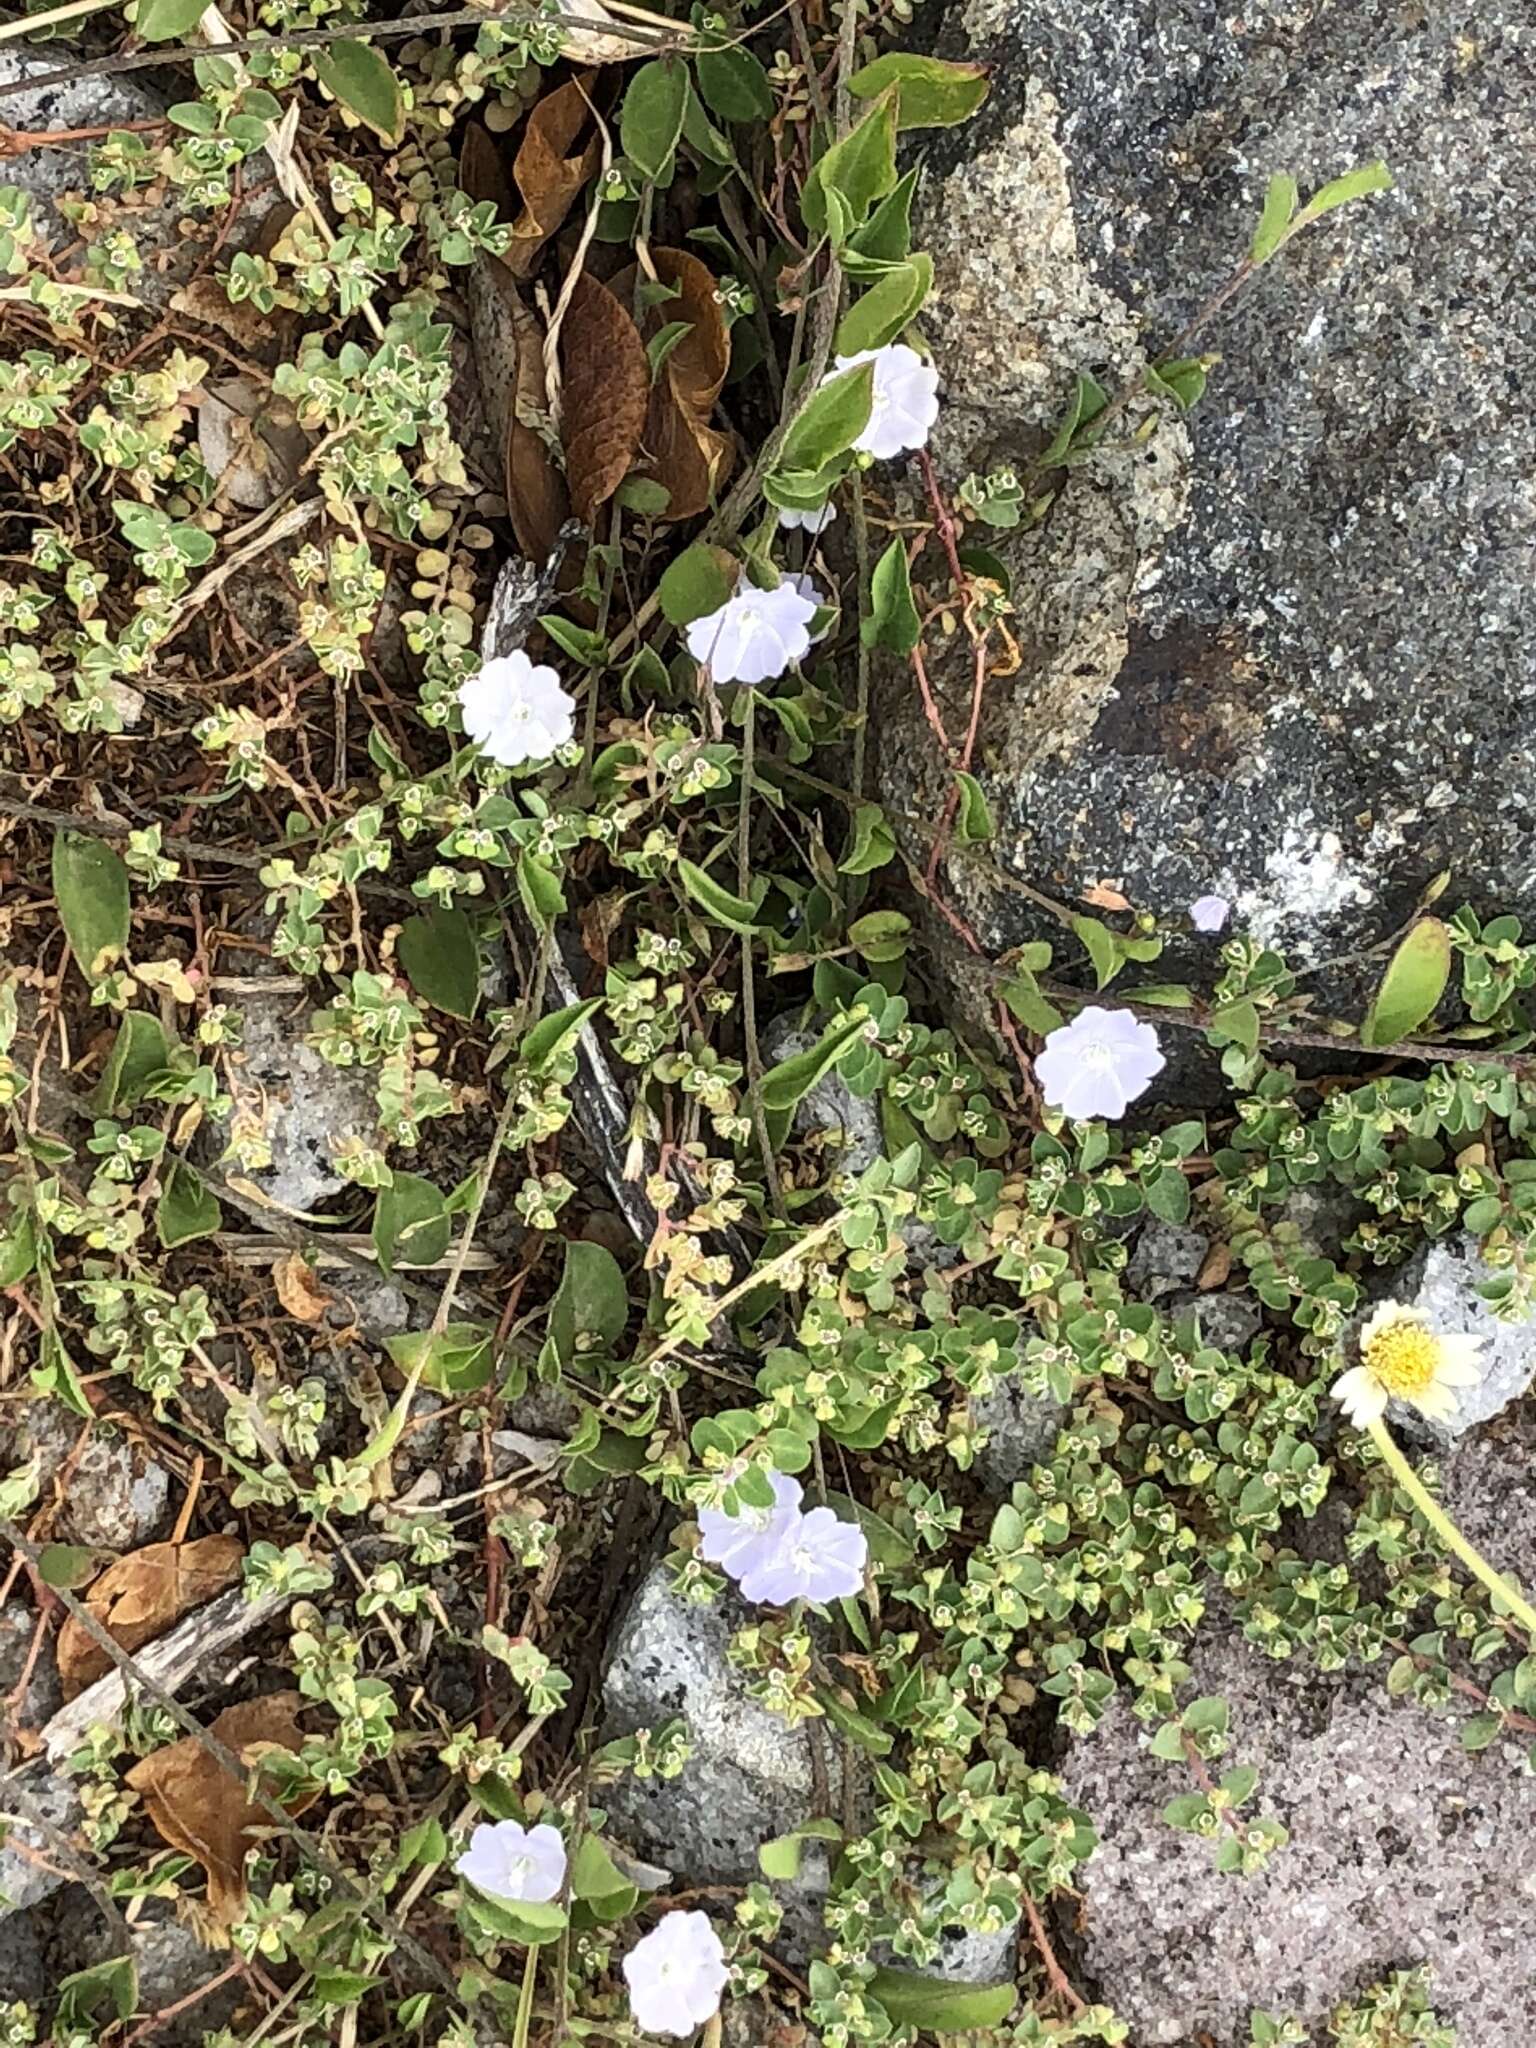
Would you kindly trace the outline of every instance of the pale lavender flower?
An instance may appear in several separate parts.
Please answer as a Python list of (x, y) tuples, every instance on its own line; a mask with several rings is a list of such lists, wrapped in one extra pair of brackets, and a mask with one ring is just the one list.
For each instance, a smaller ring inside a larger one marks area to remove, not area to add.
[(780, 507), (778, 513), (778, 525), (785, 530), (802, 530), (818, 538), (838, 517), (836, 506), (829, 500), (821, 506), (810, 510), (796, 510)]
[[(793, 587), (817, 609), (830, 608), (833, 602), (830, 596), (822, 590), (807, 572), (784, 572), (782, 580)], [(818, 642), (831, 630), (833, 621), (829, 620), (818, 632), (807, 628), (813, 645)]]
[(621, 1966), (628, 1989), (631, 2011), (637, 2025), (646, 2032), (684, 2039), (716, 2014), (728, 1976), (722, 1944), (708, 1916), (700, 1911), (671, 1911), (625, 1955)]
[(775, 1471), (769, 1475), (774, 1497), (773, 1507), (746, 1506), (733, 1515), (716, 1508), (702, 1508), (697, 1516), (701, 1535), (699, 1554), (706, 1562), (718, 1565), (736, 1579), (765, 1552), (774, 1550), (782, 1534), (797, 1519), (803, 1490), (798, 1480)]
[(1226, 924), (1231, 912), (1231, 905), (1228, 899), (1215, 894), (1198, 897), (1189, 907), (1189, 916), (1196, 931), (1205, 934), (1219, 933)]
[(816, 608), (785, 578), (774, 590), (760, 589), (745, 580), (721, 608), (690, 623), (685, 631), (688, 650), (698, 662), (708, 666), (716, 682), (741, 682), (754, 685), (776, 678), (808, 652), (810, 640), (807, 628)]
[(853, 447), (880, 460), (924, 447), (938, 414), (938, 372), (906, 343), (890, 343), (878, 349), (835, 358), (834, 375), (867, 363), (874, 363), (872, 410), (867, 424)]
[(457, 1874), (486, 1895), (514, 1903), (543, 1903), (557, 1898), (566, 1877), (567, 1854), (559, 1829), (545, 1823), (528, 1830), (511, 1819), (476, 1825), (468, 1847), (453, 1866)]
[(534, 664), (521, 649), (489, 661), (461, 684), (458, 693), (465, 734), (499, 764), (510, 767), (547, 759), (573, 738), (575, 704), (552, 667)]
[(1097, 1117), (1114, 1120), (1122, 1116), (1128, 1104), (1142, 1094), (1165, 1064), (1154, 1028), (1126, 1011), (1088, 1005), (1069, 1023), (1051, 1032), (1035, 1062), (1035, 1072), (1047, 1103), (1078, 1122)]
[(794, 1517), (771, 1545), (765, 1545), (740, 1576), (740, 1589), (746, 1599), (773, 1605), (787, 1605), (800, 1598), (819, 1603), (856, 1595), (861, 1589), (868, 1557), (867, 1539), (859, 1525), (839, 1519), (829, 1507), (821, 1506)]

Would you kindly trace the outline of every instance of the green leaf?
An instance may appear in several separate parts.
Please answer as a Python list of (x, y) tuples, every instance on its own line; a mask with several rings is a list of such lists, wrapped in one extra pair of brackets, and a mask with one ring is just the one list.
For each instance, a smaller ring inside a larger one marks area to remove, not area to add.
[(816, 162), (802, 192), (801, 212), (806, 225), (815, 235), (826, 233), (832, 223), (829, 194), (841, 203), (841, 219), (846, 222), (846, 232), (841, 236), (834, 230), (834, 242), (859, 229), (873, 205), (891, 191), (896, 183), (896, 95), (893, 91), (885, 95), (847, 137), (831, 145)]
[(851, 235), (842, 255), (843, 266), (853, 278), (878, 273), (877, 267), (904, 261), (911, 252), (911, 210), (919, 174), (915, 168), (906, 174), (880, 203), (864, 226)]
[(115, 1116), (139, 1102), (152, 1076), (166, 1068), (170, 1058), (170, 1045), (159, 1019), (146, 1011), (129, 1011), (124, 1014), (100, 1080), (91, 1098), (91, 1107), (102, 1116)]
[(878, 1968), (866, 1987), (867, 1994), (878, 2000), (893, 2020), (938, 2035), (998, 2027), (1013, 2010), (1017, 1995), (1012, 1982), (990, 1985), (970, 1985), (892, 1968)]
[(688, 896), (704, 910), (712, 921), (743, 936), (749, 936), (763, 929), (757, 921), (758, 905), (726, 889), (695, 863), (680, 858), (677, 864), (677, 873)]
[(698, 52), (694, 62), (700, 95), (713, 113), (725, 121), (744, 122), (770, 119), (774, 108), (773, 92), (764, 66), (751, 52), (737, 45), (717, 50)]
[(1145, 371), (1145, 381), (1149, 392), (1168, 397), (1183, 411), (1189, 410), (1204, 394), (1208, 379), (1208, 358), (1176, 358), (1150, 367)]
[(641, 66), (631, 77), (620, 114), (621, 149), (643, 178), (654, 183), (668, 183), (674, 153), (682, 133), (690, 88), (687, 66), (675, 57), (660, 57)]
[(378, 1190), (372, 1229), (372, 1243), (380, 1268), (388, 1275), (399, 1265), (432, 1265), (447, 1252), (453, 1228), (442, 1193), (425, 1177), (396, 1169), (391, 1184)]
[(1042, 1037), (1059, 1028), (1064, 1021), (1061, 1012), (1040, 990), (1033, 971), (1017, 970), (999, 985), (998, 992), (1012, 1014), (1026, 1029)]
[(0, 1235), (0, 1289), (14, 1286), (33, 1271), (37, 1261), (37, 1239), (35, 1223), (30, 1212), (24, 1210), (13, 1213), (5, 1230)]
[(868, 426), (873, 404), (873, 363), (865, 363), (825, 379), (794, 418), (781, 449), (778, 468), (791, 471), (818, 471), (852, 447)]
[(893, 1737), (870, 1718), (847, 1705), (835, 1691), (828, 1687), (819, 1687), (816, 1693), (827, 1718), (838, 1732), (871, 1755), (883, 1757), (894, 1747)]
[(190, 33), (206, 8), (207, 0), (140, 0), (134, 24), (135, 31), (145, 42), (156, 43), (182, 38)]
[(1219, 1042), (1235, 1043), (1250, 1054), (1257, 1049), (1260, 1032), (1260, 1020), (1256, 1006), (1251, 999), (1242, 998), (1213, 1010), (1208, 1022), (1211, 1034)]
[(1295, 218), (1294, 227), (1298, 232), (1330, 212), (1358, 198), (1377, 192), (1391, 189), (1393, 185), (1391, 173), (1383, 160), (1372, 160), (1353, 169), (1319, 189), (1305, 204)]
[(557, 872), (546, 859), (524, 850), (519, 856), (516, 874), (519, 896), (530, 919), (541, 929), (549, 929), (567, 907)]
[(625, 1332), (629, 1311), (627, 1288), (618, 1260), (603, 1246), (583, 1240), (567, 1240), (564, 1245), (564, 1265), (561, 1281), (547, 1311), (545, 1349), (560, 1367), (568, 1367), (591, 1352), (609, 1353)]
[[(58, 2003), (55, 2018), (57, 2025), (74, 2039), (86, 2034), (94, 2039), (105, 2018), (110, 2024), (110, 2017), (125, 2021), (138, 2007), (138, 1978), (136, 1961), (132, 1955), (117, 1955), (62, 1978), (57, 1985)], [(111, 2009), (107, 2016), (101, 2011), (104, 2002)]]
[(88, 1583), (100, 1572), (101, 1562), (97, 1552), (89, 1547), (60, 1543), (50, 1543), (41, 1548), (38, 1568), (39, 1574), (47, 1586), (73, 1590)]
[(519, 1048), (518, 1059), (534, 1076), (543, 1073), (551, 1063), (573, 1047), (590, 1018), (603, 1007), (603, 997), (587, 999), (546, 1014), (526, 1035)]
[(473, 924), (463, 909), (435, 907), (405, 920), (397, 944), (398, 958), (414, 991), (435, 1008), (467, 1021), (474, 1017), (480, 990), (479, 956)]
[(57, 1399), (83, 1419), (94, 1420), (94, 1412), (65, 1347), (52, 1323), (47, 1323), (40, 1333), (38, 1341), (40, 1364), (29, 1373), (30, 1383), (42, 1393)]
[(1430, 1018), (1444, 993), (1450, 975), (1452, 959), (1449, 929), (1438, 918), (1424, 916), (1411, 928), (1394, 952), (1361, 1029), (1361, 1043), (1370, 1048), (1398, 1042), (1420, 1028)]
[(683, 626), (720, 609), (731, 596), (735, 578), (735, 565), (723, 551), (697, 542), (684, 550), (663, 572), (656, 591), (663, 615), (675, 626)]
[(990, 842), (995, 835), (995, 826), (986, 796), (978, 779), (966, 770), (955, 770), (956, 780), (960, 790), (960, 801), (955, 820), (954, 837), (957, 844), (982, 844)]
[(1495, 1711), (1473, 1715), (1462, 1723), (1459, 1732), (1462, 1745), (1468, 1752), (1475, 1752), (1487, 1747), (1500, 1735), (1504, 1724), (1504, 1717)]
[(760, 1869), (765, 1877), (779, 1881), (793, 1881), (800, 1876), (804, 1844), (809, 1841), (834, 1843), (842, 1841), (842, 1831), (838, 1824), (829, 1818), (814, 1818), (795, 1830), (761, 1843), (758, 1853)]
[[(494, 1367), (494, 1332), (486, 1323), (448, 1323), (441, 1331), (397, 1333), (385, 1339), (385, 1347), (396, 1366), (407, 1375), (408, 1391), (404, 1406), (408, 1411), (410, 1394), (418, 1384), (438, 1393), (454, 1397), (478, 1391), (489, 1383)], [(367, 1462), (378, 1462), (391, 1448), (406, 1417), (403, 1411), (391, 1434), (390, 1423), (369, 1447)]]
[(1072, 915), (1071, 927), (1086, 948), (1095, 972), (1097, 990), (1103, 990), (1118, 972), (1125, 958), (1118, 936), (1099, 920), (1081, 915)]
[(880, 964), (901, 958), (906, 949), (911, 930), (911, 920), (906, 914), (893, 910), (881, 910), (865, 914), (849, 926), (847, 936), (850, 943), (871, 963)]
[(989, 95), (990, 81), (985, 70), (978, 65), (950, 62), (906, 52), (891, 52), (876, 59), (851, 76), (848, 89), (856, 98), (872, 100), (894, 85), (898, 94), (897, 123), (898, 130), (955, 126), (974, 116)]
[(933, 264), (929, 254), (921, 253), (889, 269), (863, 292), (844, 316), (836, 332), (835, 347), (840, 355), (851, 356), (886, 345), (898, 338), (924, 303), (932, 286)]
[(760, 1099), (765, 1110), (790, 1112), (835, 1064), (845, 1050), (864, 1032), (866, 1019), (856, 1016), (831, 1029), (816, 1044), (780, 1062), (765, 1072), (760, 1083)]
[(52, 852), (52, 885), (61, 921), (77, 964), (88, 980), (98, 981), (128, 949), (131, 913), (128, 870), (114, 849), (98, 838), (61, 829), (54, 838)]
[(867, 646), (882, 647), (904, 658), (915, 649), (921, 636), (921, 624), (912, 593), (908, 560), (904, 541), (899, 536), (887, 546), (872, 570), (870, 592), (870, 616), (861, 624), (861, 637)]
[(355, 2004), (379, 1983), (379, 1978), (360, 1972), (340, 1969), (316, 1970), (311, 1987), (315, 1996), (329, 2004), (343, 2006)]
[(1249, 259), (1256, 267), (1264, 264), (1277, 251), (1289, 228), (1296, 209), (1298, 194), (1296, 180), (1287, 173), (1276, 173), (1269, 181), (1261, 214), (1250, 248)]
[(675, 321), (664, 324), (646, 344), (651, 384), (655, 384), (668, 358), (687, 335), (692, 333), (694, 323), (687, 321)]
[(606, 1842), (596, 1833), (588, 1832), (582, 1836), (569, 1862), (569, 1890), (572, 1899), (590, 1903), (627, 1900), (631, 1907), (638, 1897), (638, 1888), (632, 1879), (625, 1876), (616, 1865)]
[(404, 101), (400, 83), (390, 62), (369, 43), (344, 38), (310, 52), (310, 60), (321, 83), (348, 109), (390, 145), (399, 141), (404, 129)]
[(887, 864), (895, 856), (896, 844), (882, 808), (878, 804), (864, 803), (857, 806), (852, 825), (853, 844), (848, 854), (840, 864), (839, 872), (855, 875), (871, 872)]
[(493, 1899), (466, 1886), (466, 1909), (476, 1921), (496, 1935), (530, 1947), (546, 1944), (558, 1939), (568, 1924), (565, 1910), (551, 1902), (513, 1902), (500, 1898)]
[(1076, 380), (1073, 396), (1055, 436), (1035, 466), (1042, 470), (1058, 466), (1070, 451), (1075, 439), (1108, 406), (1108, 395), (1092, 377), (1080, 373)]
[(220, 1204), (197, 1171), (183, 1160), (177, 1159), (170, 1164), (155, 1210), (155, 1227), (162, 1246), (170, 1250), (217, 1231), (223, 1222)]
[(1186, 1175), (1174, 1166), (1164, 1166), (1144, 1190), (1147, 1207), (1156, 1216), (1167, 1223), (1181, 1225), (1187, 1220), (1190, 1210), (1190, 1191)]

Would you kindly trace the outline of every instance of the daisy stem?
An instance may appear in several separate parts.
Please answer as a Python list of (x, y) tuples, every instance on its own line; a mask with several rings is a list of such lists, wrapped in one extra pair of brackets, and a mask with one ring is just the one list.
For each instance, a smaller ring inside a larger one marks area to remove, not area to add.
[(1530, 1634), (1536, 1641), (1536, 1608), (1475, 1549), (1425, 1487), (1393, 1439), (1383, 1418), (1378, 1417), (1368, 1424), (1368, 1432), (1394, 1476), (1432, 1530)]

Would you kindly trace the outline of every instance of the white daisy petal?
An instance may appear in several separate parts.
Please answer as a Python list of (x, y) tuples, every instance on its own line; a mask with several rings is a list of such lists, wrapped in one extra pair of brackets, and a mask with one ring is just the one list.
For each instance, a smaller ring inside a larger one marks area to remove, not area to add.
[(1355, 1427), (1364, 1428), (1384, 1414), (1388, 1397), (1386, 1391), (1362, 1364), (1344, 1372), (1332, 1385), (1331, 1393), (1343, 1408), (1347, 1418)]

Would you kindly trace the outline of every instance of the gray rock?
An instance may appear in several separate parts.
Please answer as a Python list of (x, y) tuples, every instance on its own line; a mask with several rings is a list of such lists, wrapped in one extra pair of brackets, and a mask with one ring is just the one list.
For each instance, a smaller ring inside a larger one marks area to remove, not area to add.
[[(0, 1608), (0, 1698), (8, 1699), (21, 1678), (33, 1645), (39, 1618), (36, 1608), (26, 1598), (14, 1597)], [(34, 1730), (62, 1705), (62, 1689), (58, 1679), (51, 1637), (40, 1648), (25, 1694), (14, 1706), (15, 1726)]]
[[(228, 1967), (228, 1955), (204, 1946), (190, 1928), (168, 1918), (133, 1924), (131, 1932), (133, 1951), (138, 1971), (140, 2012), (155, 2014), (192, 1997)], [(235, 1982), (221, 1986), (156, 2029), (155, 2040), (162, 2048), (197, 2048), (205, 2034), (226, 2024), (243, 1996), (242, 1986)]]
[(763, 1995), (733, 1999), (725, 2005), (722, 2020), (722, 2048), (821, 2048), (820, 2038)]
[(31, 1918), (24, 1914), (14, 1914), (0, 1922), (0, 2002), (19, 2001), (35, 2005), (45, 1997), (49, 1980), (41, 1944)]
[[(658, 1565), (643, 1579), (613, 1638), (605, 1683), (605, 1734), (609, 1739), (682, 1716), (694, 1752), (678, 1779), (623, 1778), (604, 1797), (618, 1836), (672, 1868), (684, 1884), (741, 1884), (761, 1880), (757, 1851), (763, 1842), (803, 1824), (818, 1813), (812, 1743), (819, 1739), (815, 1724), (793, 1727), (758, 1704), (748, 1692), (747, 1674), (727, 1661), (728, 1640), (752, 1613), (732, 1596), (698, 1607), (674, 1593), (664, 1567)], [(824, 1944), (820, 1913), (828, 1882), (827, 1860), (819, 1845), (809, 1844), (797, 1883), (774, 1887), (785, 1906), (785, 1953), (803, 1955)], [(830, 1812), (837, 1817), (843, 1811), (842, 1756), (846, 1746), (823, 1741), (822, 1750)]]
[[(56, 1846), (47, 1833), (18, 1818), (7, 1822), (4, 1842), (0, 1842), (0, 1919), (30, 1909), (58, 1889), (67, 1879), (55, 1869)], [(19, 1770), (0, 1782), (0, 1812), (16, 1816), (33, 1816), (71, 1839), (84, 1818), (84, 1810), (72, 1783), (34, 1770)]]
[(1446, 1447), (1523, 1396), (1536, 1374), (1536, 1322), (1502, 1322), (1476, 1290), (1479, 1282), (1496, 1277), (1479, 1255), (1475, 1241), (1465, 1236), (1455, 1240), (1430, 1242), (1393, 1278), (1392, 1296), (1422, 1312), (1433, 1330), (1476, 1335), (1483, 1340), (1477, 1362), (1480, 1376), (1476, 1383), (1457, 1390), (1457, 1408), (1445, 1423), (1432, 1422), (1401, 1401), (1389, 1406), (1389, 1420), (1399, 1431), (1419, 1441)]
[(1154, 1217), (1147, 1219), (1137, 1236), (1125, 1268), (1125, 1285), (1129, 1291), (1144, 1301), (1153, 1301), (1180, 1288), (1187, 1288), (1195, 1281), (1212, 1244), (1208, 1235), (1192, 1227), (1171, 1224)]
[[(1003, 459), (1025, 465), (1060, 416), (1080, 368), (1114, 389), (1143, 345), (1163, 346), (1244, 256), (1270, 173), (1294, 172), (1305, 191), (1367, 158), (1385, 156), (1399, 182), (1301, 237), (1196, 345), (1221, 351), (1210, 393), (1189, 417), (1188, 517), (1181, 520), (1186, 422), (1067, 475), (1042, 529), (988, 538), (1012, 571), (1024, 669), (990, 693), (978, 764), (999, 824), (994, 855), (1017, 876), (1069, 896), (1098, 881), (1163, 914), (1212, 889), (1235, 900), (1238, 924), (1312, 962), (1384, 935), (1440, 867), (1474, 898), (1529, 915), (1536, 905), (1530, 846), (1536, 815), (1536, 594), (1528, 570), (1536, 526), (1536, 416), (1514, 396), (1536, 382), (1536, 316), (1525, 284), (1536, 262), (1529, 0), (1448, 0), (1430, 10), (1368, 0), (1328, 12), (1267, 0), (1234, 11), (1186, 0), (972, 0), (951, 10), (940, 44), (992, 65), (996, 90), (983, 116), (932, 153), (919, 239), (936, 258), (936, 301), (925, 314), (948, 394), (934, 447), (946, 481)], [(945, 776), (907, 674), (883, 684), (877, 763), (892, 807), (931, 820)], [(953, 896), (994, 951), (1030, 933), (1027, 907), (988, 883), (981, 863), (950, 863)], [(1210, 966), (1210, 941), (1192, 941), (1158, 969)], [(937, 682), (946, 705), (964, 701), (965, 678), (948, 669)]]
[[(165, 109), (134, 74), (98, 75), (39, 90), (25, 91), (0, 101), (4, 124), (17, 130), (57, 132), (160, 119)], [(89, 143), (79, 142), (30, 149), (6, 161), (4, 183), (16, 185), (33, 197), (33, 222), (44, 237), (52, 241), (76, 239), (52, 202), (62, 193), (90, 193)], [(13, 44), (0, 48), (0, 84), (8, 85), (61, 68), (68, 60), (65, 45), (57, 44), (22, 49)]]
[(40, 1472), (45, 1498), (55, 1477), (67, 1471), (60, 1498), (58, 1533), (77, 1543), (120, 1552), (134, 1549), (156, 1536), (167, 1510), (170, 1484), (167, 1470), (150, 1457), (141, 1446), (100, 1421), (87, 1424), (56, 1402), (39, 1399), (27, 1404), (11, 1442), (10, 1463), (21, 1463), (35, 1452), (40, 1455)]
[(332, 1163), (333, 1147), (346, 1135), (372, 1136), (377, 1122), (372, 1073), (363, 1069), (333, 1067), (305, 1042), (311, 1008), (306, 998), (276, 995), (247, 998), (243, 1005), (244, 1033), (238, 1079), (241, 1095), (259, 1104), (272, 1157), (271, 1166), (252, 1177), (271, 1199), (288, 1209), (306, 1211), (347, 1184)]
[(1229, 1290), (1177, 1294), (1163, 1304), (1167, 1313), (1175, 1317), (1191, 1312), (1196, 1314), (1203, 1343), (1230, 1353), (1243, 1353), (1262, 1325), (1262, 1308), (1253, 1296)]
[[(834, 1069), (814, 1086), (797, 1105), (792, 1125), (796, 1137), (819, 1136), (828, 1155), (828, 1167), (852, 1176), (860, 1174), (882, 1156), (884, 1146), (876, 1100), (856, 1097), (841, 1074)], [(807, 1051), (818, 1042), (818, 1035), (793, 1028), (787, 1019), (776, 1019), (764, 1034), (763, 1053), (765, 1064), (776, 1064)]]
[(1027, 1479), (1033, 1466), (1050, 1458), (1057, 1436), (1071, 1411), (1069, 1405), (1026, 1391), (1014, 1376), (1001, 1380), (991, 1392), (972, 1401), (973, 1421), (988, 1432), (988, 1439), (975, 1456), (973, 1471), (987, 1495), (1005, 1499), (1015, 1482)]
[[(1146, 1734), (1118, 1702), (1095, 1733), (1071, 1746), (1062, 1771), (1064, 1796), (1087, 1810), (1102, 1839), (1083, 1871), (1079, 1963), (1088, 1983), (1129, 2025), (1138, 2048), (1248, 2048), (1250, 2009), (1295, 2013), (1310, 2024), (1393, 1968), (1429, 1963), (1434, 2007), (1469, 2048), (1525, 2048), (1536, 2028), (1536, 1977), (1529, 1966), (1536, 1787), (1523, 1762), (1528, 1738), (1469, 1754), (1459, 1740), (1460, 1715), (1437, 1716), (1385, 1693), (1385, 1666), (1324, 1676), (1300, 1659), (1277, 1664), (1246, 1644), (1214, 1609), (1194, 1650), (1186, 1698), (1219, 1693), (1230, 1702), (1232, 1738), (1222, 1764), (1258, 1767), (1257, 1808), (1281, 1819), (1292, 1839), (1249, 1879), (1217, 1874), (1209, 1844), (1163, 1824), (1161, 1808), (1187, 1786), (1176, 1769), (1150, 1756)], [(1506, 1417), (1468, 1442), (1447, 1468), (1446, 1503), (1470, 1540), (1528, 1588), (1536, 1577), (1536, 1419)]]
[(1019, 1959), (1019, 1930), (1016, 1924), (996, 1932), (982, 1933), (953, 1929), (941, 1936), (939, 1954), (923, 1967), (923, 1973), (953, 1982), (979, 1985), (994, 1984), (1016, 1977)]

